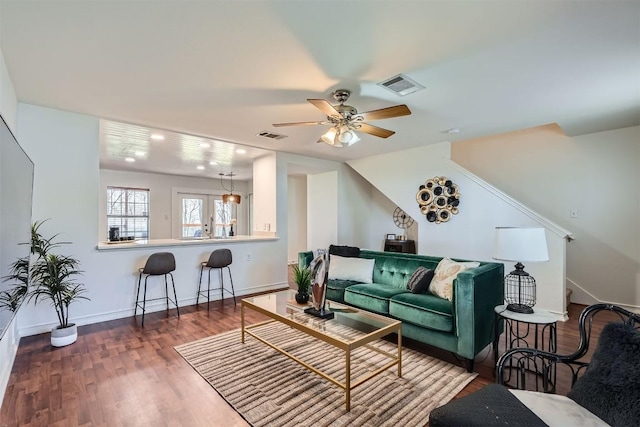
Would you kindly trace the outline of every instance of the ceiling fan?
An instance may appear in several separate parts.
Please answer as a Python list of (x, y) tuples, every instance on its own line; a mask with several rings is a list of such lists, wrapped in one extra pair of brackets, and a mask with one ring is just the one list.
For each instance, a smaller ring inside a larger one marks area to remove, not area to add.
[(388, 138), (396, 132), (390, 130), (371, 125), (365, 122), (370, 121), (397, 117), (412, 114), (406, 104), (359, 113), (354, 107), (345, 104), (349, 97), (351, 92), (345, 89), (339, 89), (331, 94), (339, 104), (334, 106), (324, 99), (306, 99), (313, 105), (327, 115), (327, 120), (320, 121), (282, 123), (273, 124), (274, 127), (316, 125), (329, 125), (333, 126), (321, 136), (318, 142), (324, 142), (335, 147), (349, 146), (360, 140), (355, 131), (362, 132), (382, 138)]

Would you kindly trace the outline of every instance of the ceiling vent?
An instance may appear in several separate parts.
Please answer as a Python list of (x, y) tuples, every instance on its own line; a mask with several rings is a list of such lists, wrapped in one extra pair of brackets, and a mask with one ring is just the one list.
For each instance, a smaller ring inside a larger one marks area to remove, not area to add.
[(255, 135), (258, 136), (263, 137), (271, 139), (279, 140), (283, 139), (287, 137), (286, 135), (279, 134), (267, 131), (263, 131)]
[(404, 96), (424, 89), (426, 88), (413, 80), (402, 74), (399, 74), (382, 82), (378, 83), (379, 86), (386, 88), (391, 91), (401, 96)]

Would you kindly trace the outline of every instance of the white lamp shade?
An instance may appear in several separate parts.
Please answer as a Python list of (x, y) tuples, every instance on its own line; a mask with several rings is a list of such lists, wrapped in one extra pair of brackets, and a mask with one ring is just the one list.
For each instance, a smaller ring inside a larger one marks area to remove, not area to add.
[(322, 135), (320, 139), (324, 142), (330, 145), (337, 147), (342, 147), (343, 145), (336, 137), (337, 133), (337, 129), (335, 127), (331, 127), (326, 133)]
[(549, 260), (545, 231), (543, 228), (496, 227), (493, 258), (498, 260), (520, 262), (540, 262)]

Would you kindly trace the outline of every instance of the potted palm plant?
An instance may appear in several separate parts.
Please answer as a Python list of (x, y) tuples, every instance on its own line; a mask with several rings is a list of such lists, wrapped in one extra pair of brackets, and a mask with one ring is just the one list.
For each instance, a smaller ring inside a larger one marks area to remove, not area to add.
[(298, 287), (298, 291), (295, 296), (296, 301), (300, 304), (306, 304), (309, 300), (309, 291), (311, 280), (311, 271), (307, 268), (300, 268), (297, 264), (293, 268), (293, 273), (294, 281)]
[(29, 277), (31, 289), (26, 293), (29, 301), (33, 299), (36, 304), (40, 301), (49, 299), (57, 314), (59, 325), (51, 330), (51, 345), (59, 347), (71, 344), (77, 340), (77, 326), (73, 323), (69, 323), (69, 307), (71, 303), (79, 299), (89, 299), (82, 295), (86, 292), (83, 284), (75, 282), (76, 276), (81, 273), (78, 260), (70, 256), (60, 255), (52, 252), (52, 250), (70, 242), (53, 242), (57, 235), (47, 238), (43, 237), (39, 230), (44, 221), (32, 224), (31, 241), (31, 252), (34, 257), (29, 269)]

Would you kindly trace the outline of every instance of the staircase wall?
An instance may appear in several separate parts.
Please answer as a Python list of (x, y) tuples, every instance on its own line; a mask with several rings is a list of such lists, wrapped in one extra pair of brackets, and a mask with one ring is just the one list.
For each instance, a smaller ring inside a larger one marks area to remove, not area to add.
[[(525, 269), (537, 279), (537, 307), (550, 310), (561, 318), (566, 318), (565, 293), (566, 239), (571, 233), (523, 205), (450, 160), (451, 146), (448, 142), (351, 161), (347, 163), (395, 204), (418, 221), (418, 250), (421, 254), (478, 260), (493, 261), (492, 256), (495, 226), (542, 226), (546, 228), (550, 262), (528, 264)], [(419, 186), (434, 176), (446, 176), (459, 186), (461, 195), (460, 211), (447, 222), (441, 224), (429, 223), (420, 212), (416, 197)], [(512, 271), (512, 263), (505, 263), (505, 271)]]
[(576, 238), (567, 246), (567, 287), (573, 290), (572, 301), (585, 304), (600, 302), (614, 303), (638, 311), (640, 307), (640, 126), (632, 127), (573, 137), (567, 137), (557, 124), (543, 126), (477, 139), (452, 143), (452, 156), (453, 160), (557, 223), (571, 230)]

